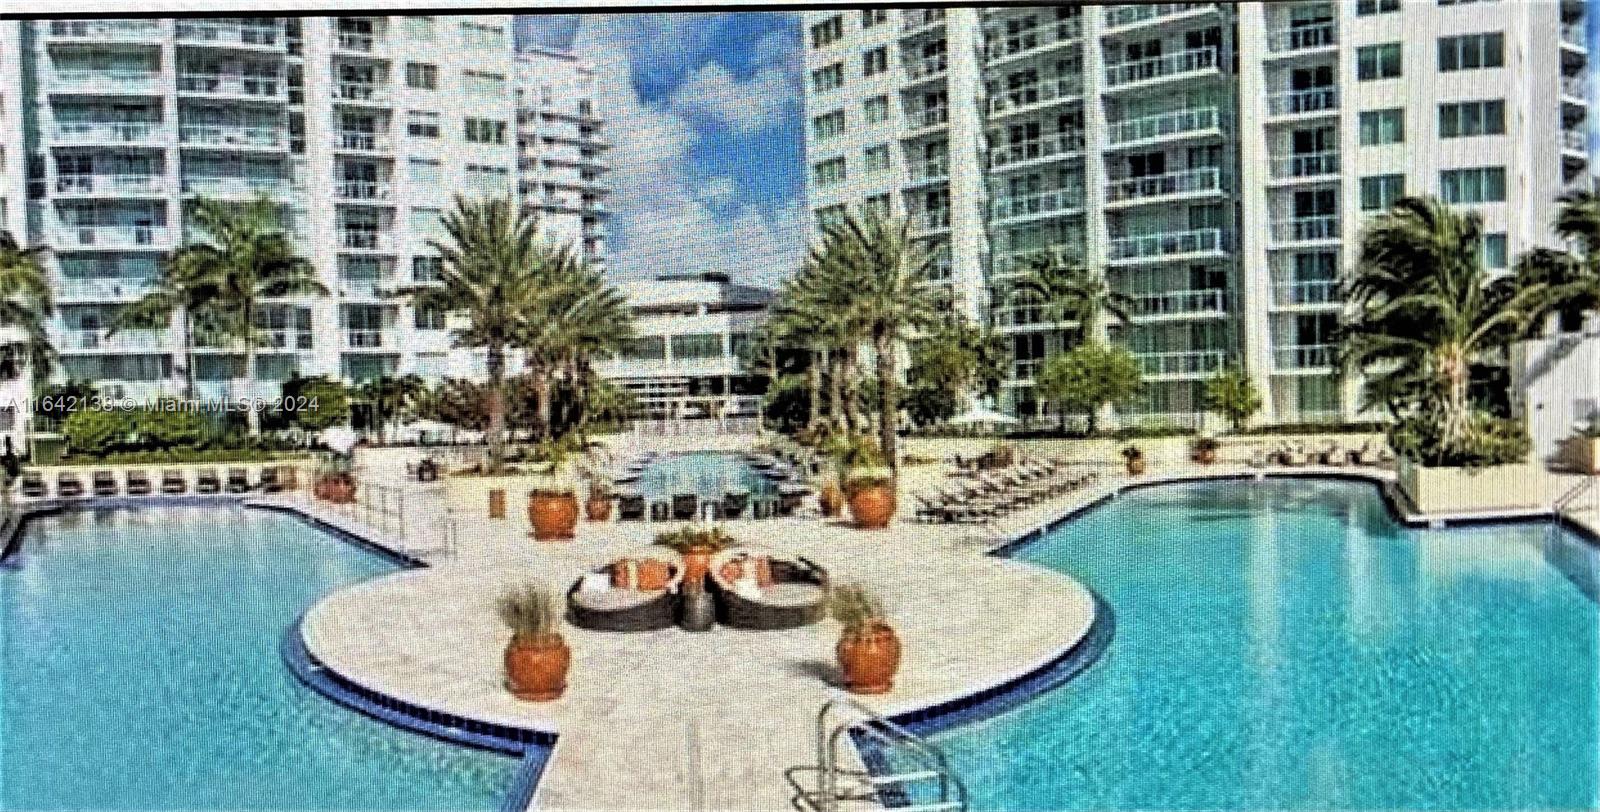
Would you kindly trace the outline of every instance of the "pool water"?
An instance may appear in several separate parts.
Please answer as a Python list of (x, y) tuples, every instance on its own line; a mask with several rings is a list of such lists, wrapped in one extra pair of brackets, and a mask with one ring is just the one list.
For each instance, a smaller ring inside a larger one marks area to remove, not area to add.
[(287, 516), (229, 505), (71, 512), (29, 521), (20, 550), (0, 568), (0, 809), (153, 809), (453, 810), (497, 808), (512, 782), (518, 760), (406, 733), (337, 705), (297, 683), (282, 661), (278, 648), (286, 630), (306, 607), (339, 586), (396, 569), (388, 560), (339, 541)]
[(1596, 551), (1575, 535), (1533, 523), (1418, 532), (1395, 524), (1371, 485), (1311, 479), (1170, 486), (1132, 491), (1063, 525), (1016, 556), (1070, 574), (1097, 591), (1114, 610), (1116, 633), (1099, 661), (1071, 681), (1004, 714), (936, 734), (982, 810), (1113, 809), (1596, 809), (1600, 687), (1597, 671)]
[(668, 456), (654, 462), (643, 470), (638, 481), (630, 486), (653, 501), (670, 499), (674, 494), (693, 493), (702, 501), (719, 499), (728, 492), (747, 491), (753, 496), (776, 494), (776, 486), (737, 454), (710, 452), (697, 452)]

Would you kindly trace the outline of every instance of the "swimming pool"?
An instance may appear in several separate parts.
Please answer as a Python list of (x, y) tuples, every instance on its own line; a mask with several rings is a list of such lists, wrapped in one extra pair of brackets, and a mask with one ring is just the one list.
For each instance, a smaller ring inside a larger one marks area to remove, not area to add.
[(1396, 525), (1372, 485), (1301, 479), (1165, 486), (1131, 491), (1070, 521), (1014, 555), (1074, 576), (1099, 593), (1115, 611), (1116, 633), (1099, 661), (1069, 682), (1003, 714), (934, 734), (974, 794), (973, 809), (1449, 809), (1596, 808), (1600, 731), (1595, 549), (1574, 535), (1531, 523), (1420, 531)]
[(338, 541), (292, 517), (230, 505), (76, 511), (30, 519), (20, 548), (0, 572), (0, 809), (166, 809), (445, 810), (497, 808), (513, 782), (518, 759), (441, 742), (391, 727), (335, 704), (303, 687), (285, 667), (278, 650), (285, 631), (308, 605), (335, 588), (396, 569), (387, 559)]
[(739, 454), (718, 452), (695, 452), (662, 457), (644, 468), (636, 482), (623, 486), (646, 496), (651, 501), (669, 499), (675, 494), (693, 493), (702, 501), (715, 500), (730, 492), (747, 491), (754, 497), (777, 493), (775, 482), (762, 475)]

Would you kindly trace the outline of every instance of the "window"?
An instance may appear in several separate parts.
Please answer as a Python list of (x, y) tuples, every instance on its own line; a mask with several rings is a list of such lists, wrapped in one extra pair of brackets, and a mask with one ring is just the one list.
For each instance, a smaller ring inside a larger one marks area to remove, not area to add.
[(843, 63), (835, 63), (812, 71), (811, 77), (814, 91), (823, 92), (839, 88), (843, 83)]
[(468, 164), (465, 168), (465, 180), (468, 189), (475, 193), (496, 196), (505, 195), (509, 190), (509, 172), (507, 168), (499, 166)]
[(719, 358), (724, 356), (722, 336), (716, 333), (705, 333), (703, 334), (688, 334), (671, 336), (671, 353), (674, 358), (692, 359), (711, 358)]
[(1356, 7), (1356, 16), (1368, 16), (1399, 11), (1401, 7), (1401, 0), (1358, 0)]
[(814, 166), (814, 174), (816, 185), (825, 186), (836, 184), (846, 179), (846, 163), (844, 158), (840, 157), (821, 161)]
[(405, 133), (412, 137), (438, 137), (438, 113), (427, 110), (406, 110), (405, 117)]
[(863, 76), (869, 77), (887, 71), (888, 63), (887, 46), (879, 46), (863, 53)]
[(664, 360), (666, 356), (666, 340), (663, 335), (635, 337), (625, 345), (620, 354), (622, 358), (634, 360)]
[(861, 22), (862, 29), (871, 28), (887, 21), (887, 9), (878, 8), (876, 9), (866, 9), (862, 11)]
[(1509, 267), (1508, 261), (1507, 234), (1503, 233), (1486, 233), (1483, 238), (1482, 255), (1482, 262), (1485, 267), (1491, 269), (1505, 269)]
[(463, 21), (460, 25), (460, 37), (462, 42), (471, 49), (497, 49), (505, 44), (505, 33), (503, 29), (497, 26), (483, 24), (471, 21)]
[(505, 94), (505, 76), (500, 74), (469, 70), (465, 70), (463, 74), (463, 83), (468, 94), (476, 96), (497, 99)]
[(842, 204), (836, 204), (816, 209), (815, 214), (818, 227), (823, 229), (843, 223), (846, 213), (846, 207)]
[(440, 160), (412, 158), (408, 162), (408, 180), (417, 186), (434, 187), (441, 186), (443, 182)]
[(432, 41), (435, 37), (434, 18), (422, 16), (408, 16), (403, 18), (404, 29), (407, 38), (420, 41)]
[(414, 310), (414, 328), (421, 330), (441, 330), (446, 329), (446, 313), (443, 309), (420, 307)]
[(1479, 167), (1441, 171), (1441, 195), (1447, 203), (1472, 203), (1503, 202), (1506, 198), (1506, 176), (1504, 167)]
[(884, 219), (891, 217), (891, 201), (889, 193), (876, 194), (865, 198), (863, 206), (864, 210)]
[(825, 47), (839, 40), (843, 35), (842, 15), (835, 15), (810, 27), (811, 48), (820, 48)]
[(865, 121), (869, 124), (877, 123), (887, 120), (889, 113), (888, 97), (880, 95), (866, 99), (863, 104)]
[(1443, 72), (1504, 66), (1504, 38), (1501, 32), (1439, 38), (1438, 43), (1438, 69)]
[(434, 256), (413, 256), (412, 261), (412, 281), (417, 282), (426, 282), (439, 281), (443, 271), (443, 262), (442, 257)]
[(1360, 206), (1363, 211), (1376, 211), (1385, 210), (1392, 206), (1394, 202), (1404, 196), (1405, 178), (1403, 174), (1389, 174), (1377, 176), (1360, 178)]
[(1378, 45), (1357, 48), (1357, 78), (1362, 81), (1395, 78), (1402, 76), (1402, 52), (1400, 43), (1389, 43)]
[(1359, 124), (1360, 144), (1365, 145), (1378, 145), (1404, 142), (1404, 112), (1402, 108), (1391, 109), (1362, 112), (1359, 116)]
[(845, 115), (843, 110), (835, 110), (813, 118), (812, 123), (813, 138), (823, 140), (835, 137), (843, 133), (845, 124)]
[(406, 83), (408, 87), (418, 89), (437, 90), (438, 69), (435, 65), (423, 63), (407, 63), (405, 68), (406, 72)]
[(1443, 138), (1501, 134), (1505, 133), (1504, 100), (1483, 100), (1444, 104), (1439, 105), (1439, 136)]
[(864, 150), (864, 170), (869, 173), (883, 171), (889, 169), (890, 163), (890, 152), (888, 144), (881, 144), (868, 147)]
[(409, 228), (413, 235), (420, 237), (438, 237), (442, 236), (441, 218), (444, 212), (437, 208), (413, 208), (410, 213)]
[(467, 117), (464, 122), (465, 140), (470, 143), (482, 143), (505, 144), (507, 124), (502, 121)]

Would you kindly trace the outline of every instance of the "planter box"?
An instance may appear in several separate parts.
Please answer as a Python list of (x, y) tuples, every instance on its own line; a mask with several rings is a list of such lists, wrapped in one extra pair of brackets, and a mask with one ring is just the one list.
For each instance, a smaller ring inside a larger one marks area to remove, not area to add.
[(1576, 437), (1569, 440), (1569, 453), (1571, 462), (1581, 472), (1592, 474), (1600, 474), (1600, 438), (1586, 437)]
[(1428, 468), (1401, 458), (1398, 471), (1398, 485), (1421, 513), (1460, 513), (1535, 508), (1543, 506), (1545, 476), (1540, 466), (1530, 462), (1473, 469), (1459, 468)]
[[(500, 476), (447, 475), (442, 478), (447, 506), (451, 513), (463, 519), (466, 527), (483, 522), (505, 523), (526, 531), (531, 529), (527, 515), (528, 494), (540, 477), (529, 474), (512, 474)], [(506, 519), (489, 520), (489, 493), (497, 488), (506, 492)]]

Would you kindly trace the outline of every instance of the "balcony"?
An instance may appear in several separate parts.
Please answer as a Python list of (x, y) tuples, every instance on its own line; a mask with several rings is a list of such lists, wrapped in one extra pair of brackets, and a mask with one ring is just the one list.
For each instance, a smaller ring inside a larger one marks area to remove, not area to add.
[(1114, 262), (1188, 257), (1197, 255), (1218, 254), (1226, 250), (1226, 239), (1223, 230), (1215, 228), (1152, 233), (1144, 235), (1115, 238), (1108, 241), (1108, 260)]
[(985, 61), (987, 66), (994, 67), (1005, 62), (1030, 56), (1076, 40), (1082, 36), (1081, 18), (1058, 20), (1053, 24), (1040, 25), (1033, 29), (1012, 34), (1001, 35), (997, 33), (990, 34), (985, 49)]
[(1114, 146), (1141, 144), (1167, 139), (1202, 134), (1220, 134), (1219, 108), (1212, 107), (1188, 108), (1127, 120), (1108, 123), (1108, 141)]
[(74, 226), (62, 224), (54, 228), (53, 241), (58, 247), (94, 249), (101, 248), (113, 249), (122, 248), (164, 250), (172, 246), (172, 233), (167, 226), (125, 225)]
[(1278, 180), (1306, 179), (1336, 176), (1340, 170), (1340, 154), (1336, 151), (1312, 152), (1271, 158), (1271, 177)]
[(1229, 299), (1227, 291), (1220, 289), (1198, 289), (1133, 295), (1130, 316), (1142, 320), (1156, 320), (1195, 317), (1222, 317), (1228, 313)]
[(912, 233), (924, 233), (935, 232), (950, 229), (950, 209), (936, 209), (922, 212), (913, 212), (910, 215)]
[(1268, 114), (1273, 117), (1294, 116), (1312, 114), (1333, 114), (1339, 109), (1339, 96), (1337, 88), (1330, 86), (1276, 92), (1268, 95)]
[(1275, 283), (1273, 287), (1273, 304), (1278, 307), (1295, 307), (1339, 305), (1339, 281), (1332, 279), (1322, 279)]
[(119, 69), (59, 69), (50, 74), (50, 91), (57, 93), (75, 93), (98, 95), (138, 95), (159, 93), (158, 87), (160, 74), (154, 71)]
[(1187, 351), (1151, 352), (1134, 353), (1144, 376), (1152, 379), (1208, 376), (1222, 370), (1227, 364), (1227, 352), (1223, 350), (1191, 350)]
[(1042, 82), (997, 93), (988, 100), (988, 108), (991, 116), (995, 116), (1020, 112), (1037, 106), (1070, 100), (1082, 96), (1082, 77), (1068, 75), (1046, 80)]
[(1310, 25), (1285, 28), (1270, 32), (1267, 37), (1267, 48), (1270, 53), (1276, 55), (1285, 55), (1332, 47), (1338, 45), (1337, 26), (1332, 20), (1326, 22)]
[(1147, 4), (1127, 4), (1112, 6), (1105, 10), (1105, 26), (1107, 30), (1127, 29), (1157, 22), (1163, 22), (1170, 18), (1204, 10), (1215, 10), (1216, 3), (1149, 3)]
[(908, 79), (917, 80), (932, 78), (944, 73), (948, 66), (947, 54), (942, 53), (918, 59), (907, 59), (904, 63), (904, 69)]
[(989, 149), (989, 163), (992, 170), (1015, 165), (1027, 165), (1037, 161), (1052, 160), (1083, 156), (1086, 141), (1081, 133), (1062, 132), (1032, 139), (994, 146)]
[(392, 277), (383, 276), (381, 277), (355, 278), (342, 278), (338, 281), (341, 295), (347, 297), (372, 298), (384, 298), (390, 295), (398, 287)]
[(1336, 346), (1332, 344), (1316, 344), (1279, 347), (1274, 348), (1274, 368), (1280, 371), (1325, 371), (1332, 368)]
[(161, 134), (161, 125), (157, 122), (62, 122), (55, 125), (54, 140), (60, 144), (127, 144), (159, 141)]
[(1271, 242), (1281, 245), (1326, 241), (1335, 241), (1340, 239), (1340, 224), (1338, 215), (1319, 215), (1275, 220), (1270, 225)]
[(168, 348), (168, 338), (166, 330), (126, 330), (109, 333), (105, 330), (73, 328), (65, 331), (65, 337), (68, 350), (160, 350)]
[(390, 330), (366, 328), (367, 329), (345, 329), (345, 347), (351, 349), (381, 349), (387, 347), (396, 347), (397, 343)]
[(367, 55), (373, 55), (377, 53), (381, 44), (375, 34), (349, 31), (334, 31), (330, 39), (330, 44), (335, 51), (352, 54)]
[(997, 222), (1043, 216), (1056, 216), (1081, 211), (1084, 207), (1084, 195), (1080, 189), (1055, 189), (1020, 196), (996, 198), (991, 204), (991, 217)]
[(911, 183), (920, 184), (948, 181), (949, 163), (947, 158), (935, 158), (937, 159), (914, 162), (909, 166)]
[(941, 24), (945, 21), (945, 9), (919, 9), (905, 10), (901, 12), (902, 23), (901, 28), (902, 34), (909, 34), (930, 26)]
[(993, 325), (997, 327), (1055, 327), (1065, 325), (1069, 322), (1054, 322), (1050, 320), (1049, 308), (1039, 303), (1016, 304), (995, 306), (990, 311)]
[(336, 133), (333, 142), (333, 148), (338, 151), (359, 152), (389, 152), (393, 147), (388, 135), (371, 132), (346, 131)]
[(341, 230), (339, 244), (341, 250), (356, 251), (370, 251), (393, 252), (393, 242), (392, 235), (367, 229), (352, 229), (346, 228)]
[(1587, 134), (1580, 130), (1561, 130), (1559, 141), (1562, 152), (1587, 157), (1588, 152), (1587, 143)]
[(151, 279), (111, 277), (107, 278), (61, 278), (53, 283), (58, 302), (74, 302), (78, 303), (128, 301), (136, 300), (154, 289), (154, 283)]
[(1109, 180), (1106, 191), (1107, 202), (1130, 204), (1141, 202), (1152, 202), (1167, 197), (1223, 192), (1221, 170), (1216, 167), (1200, 167), (1191, 169), (1155, 175)]
[(1562, 76), (1560, 81), (1561, 85), (1561, 95), (1567, 100), (1572, 100), (1579, 104), (1587, 104), (1587, 87), (1586, 76), (1581, 75)]
[(948, 123), (949, 110), (948, 106), (942, 106), (922, 109), (908, 110), (906, 114), (909, 130), (918, 131), (943, 126)]
[(177, 87), (179, 93), (238, 98), (249, 100), (279, 100), (283, 98), (283, 85), (277, 77), (258, 77), (235, 74), (186, 74), (178, 76)]
[(370, 181), (355, 181), (347, 180), (338, 182), (335, 187), (335, 197), (344, 200), (369, 201), (387, 201), (391, 199), (391, 187), (388, 182)]
[(176, 38), (180, 44), (222, 46), (226, 47), (273, 48), (281, 41), (280, 30), (277, 24), (265, 26), (204, 20), (178, 20), (176, 24)]
[(1182, 51), (1165, 55), (1110, 65), (1105, 68), (1105, 83), (1108, 90), (1180, 78), (1206, 71), (1215, 71), (1218, 67), (1217, 50), (1209, 47)]
[(332, 97), (337, 102), (351, 103), (355, 104), (386, 105), (390, 104), (390, 96), (386, 86), (374, 83), (341, 83), (332, 88)]
[(108, 20), (79, 20), (51, 21), (46, 36), (51, 39), (73, 41), (118, 42), (144, 42), (157, 43), (163, 38), (161, 21), (141, 19)]
[(1562, 24), (1560, 31), (1560, 38), (1562, 46), (1587, 52), (1587, 40), (1585, 31), (1582, 23)]
[(121, 195), (138, 196), (159, 195), (165, 192), (165, 176), (152, 174), (117, 174), (111, 175), (89, 174), (58, 175), (56, 183), (56, 195), (61, 196), (104, 196)]
[(185, 176), (182, 180), (182, 190), (184, 194), (232, 198), (252, 198), (262, 195), (272, 196), (286, 193), (291, 185), (286, 179), (279, 177), (211, 176)]
[(1012, 361), (1011, 380), (1016, 383), (1031, 384), (1037, 377), (1042, 368), (1044, 363), (1042, 359)]
[(180, 143), (193, 146), (246, 147), (281, 149), (286, 145), (286, 130), (277, 127), (242, 125), (183, 125), (180, 129)]

